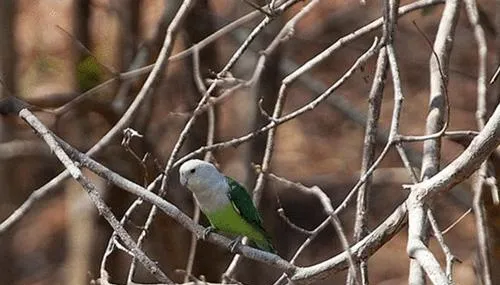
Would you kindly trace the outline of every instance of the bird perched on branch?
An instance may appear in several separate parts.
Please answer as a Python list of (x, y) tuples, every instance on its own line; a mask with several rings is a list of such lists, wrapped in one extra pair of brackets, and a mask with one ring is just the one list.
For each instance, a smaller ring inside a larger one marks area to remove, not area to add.
[(181, 184), (189, 189), (194, 195), (199, 205), (201, 210), (207, 217), (210, 222), (211, 226), (206, 229), (204, 233), (204, 239), (212, 231), (220, 231), (239, 236), (232, 242), (231, 249), (233, 252), (235, 248), (240, 241), (242, 236), (248, 237), (259, 249), (274, 253), (276, 252), (270, 240), (269, 236), (263, 228), (261, 217), (253, 203), (251, 197), (244, 187), (240, 185), (237, 181), (220, 173), (213, 164), (197, 159), (193, 159), (183, 163), (179, 170)]

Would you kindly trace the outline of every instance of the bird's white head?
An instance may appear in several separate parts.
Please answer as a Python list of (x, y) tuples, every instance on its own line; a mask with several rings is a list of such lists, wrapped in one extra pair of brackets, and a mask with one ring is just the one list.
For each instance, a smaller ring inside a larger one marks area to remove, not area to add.
[(206, 191), (225, 182), (225, 178), (217, 169), (213, 164), (200, 160), (196, 159), (192, 159), (183, 163), (179, 170), (180, 179), (180, 183), (196, 194), (201, 192)]

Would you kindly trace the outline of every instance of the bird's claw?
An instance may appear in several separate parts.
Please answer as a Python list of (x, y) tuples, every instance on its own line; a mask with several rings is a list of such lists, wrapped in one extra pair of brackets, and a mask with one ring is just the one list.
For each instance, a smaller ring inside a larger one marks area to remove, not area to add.
[(229, 245), (231, 253), (235, 253), (236, 249), (236, 248), (240, 243), (241, 245), (242, 236), (239, 236), (237, 237), (233, 240), (231, 241)]
[(204, 229), (202, 237), (203, 240), (206, 240), (208, 236), (211, 232), (215, 231), (215, 228), (211, 226), (208, 226), (208, 227)]

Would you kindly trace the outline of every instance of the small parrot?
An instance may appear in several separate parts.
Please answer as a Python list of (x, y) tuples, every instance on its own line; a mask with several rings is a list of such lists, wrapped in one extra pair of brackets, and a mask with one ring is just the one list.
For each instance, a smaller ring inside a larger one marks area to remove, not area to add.
[(232, 242), (231, 249), (233, 252), (235, 248), (240, 241), (242, 236), (248, 237), (259, 249), (273, 253), (276, 253), (268, 235), (262, 225), (262, 218), (253, 203), (249, 194), (243, 186), (233, 179), (222, 174), (213, 164), (197, 159), (193, 159), (183, 163), (179, 170), (181, 184), (189, 189), (194, 195), (199, 205), (201, 210), (207, 217), (210, 222), (211, 226), (206, 229), (204, 233), (204, 239), (212, 231), (220, 231), (239, 236)]

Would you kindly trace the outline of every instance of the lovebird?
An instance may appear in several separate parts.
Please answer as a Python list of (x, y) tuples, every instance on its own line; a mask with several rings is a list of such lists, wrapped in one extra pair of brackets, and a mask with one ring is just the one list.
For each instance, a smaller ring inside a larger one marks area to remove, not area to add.
[(211, 225), (205, 230), (204, 239), (212, 231), (220, 231), (238, 236), (232, 243), (231, 248), (232, 252), (240, 241), (242, 236), (246, 236), (259, 249), (273, 253), (276, 253), (268, 235), (262, 225), (262, 219), (249, 194), (243, 186), (233, 179), (222, 174), (213, 164), (197, 159), (193, 159), (183, 163), (179, 169), (180, 183), (191, 191), (194, 195), (202, 212), (206, 215)]

